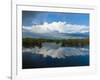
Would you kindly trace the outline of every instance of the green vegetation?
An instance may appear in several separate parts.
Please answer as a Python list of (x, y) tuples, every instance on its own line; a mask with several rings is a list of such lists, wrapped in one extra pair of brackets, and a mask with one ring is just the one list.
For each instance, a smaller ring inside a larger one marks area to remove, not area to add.
[(23, 37), (22, 42), (23, 47), (32, 47), (36, 46), (41, 47), (42, 43), (46, 42), (50, 43), (55, 42), (55, 43), (59, 43), (63, 44), (61, 46), (65, 47), (68, 46), (73, 47), (71, 46), (79, 47), (88, 46), (89, 44), (89, 38), (83, 39), (64, 39), (58, 40), (54, 39), (56, 40), (52, 39), (43, 39), (37, 38), (39, 39), (29, 38), (24, 38)]

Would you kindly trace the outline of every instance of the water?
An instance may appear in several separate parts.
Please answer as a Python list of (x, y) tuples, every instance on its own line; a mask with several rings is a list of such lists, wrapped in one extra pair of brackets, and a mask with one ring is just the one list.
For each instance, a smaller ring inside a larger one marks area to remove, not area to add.
[(23, 48), (22, 59), (22, 63), (23, 63), (22, 67), (23, 69), (36, 68), (43, 68), (58, 67), (68, 67), (83, 66), (89, 66), (89, 48), (87, 47), (80, 48), (76, 47), (78, 48), (74, 47), (61, 47), (60, 44), (56, 44), (54, 43), (50, 44), (48, 43), (44, 43), (42, 47), (41, 48), (37, 47), (31, 48)]

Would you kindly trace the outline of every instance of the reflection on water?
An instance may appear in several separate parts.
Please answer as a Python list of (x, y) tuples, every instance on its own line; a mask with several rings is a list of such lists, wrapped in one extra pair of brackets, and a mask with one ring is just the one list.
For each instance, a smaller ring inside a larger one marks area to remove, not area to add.
[(29, 52), (35, 54), (40, 54), (44, 56), (42, 57), (45, 57), (49, 56), (53, 58), (65, 58), (67, 56), (79, 56), (80, 55), (81, 56), (88, 55), (89, 52), (87, 51), (89, 51), (88, 48), (82, 48), (68, 47), (61, 47), (61, 45), (60, 44), (52, 43), (43, 43), (41, 48), (37, 47), (31, 48), (23, 48), (23, 52)]
[(61, 44), (51, 43), (43, 43), (41, 48), (37, 47), (37, 46), (33, 48), (23, 48), (22, 53), (23, 51), (23, 68), (35, 68), (50, 67), (57, 67), (72, 66), (82, 66), (89, 65), (89, 48), (85, 47), (84, 48), (74, 47), (61, 47)]

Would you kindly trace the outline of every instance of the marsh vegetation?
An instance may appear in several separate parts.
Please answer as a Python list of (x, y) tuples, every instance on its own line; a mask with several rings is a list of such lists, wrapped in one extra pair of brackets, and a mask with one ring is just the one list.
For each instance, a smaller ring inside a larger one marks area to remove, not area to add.
[(47, 43), (45, 42), (49, 43), (53, 43), (60, 44), (62, 48), (63, 47), (82, 47), (90, 45), (89, 44), (89, 38), (83, 39), (49, 39), (35, 38), (24, 38), (23, 37), (22, 42), (23, 47), (27, 48), (32, 47), (36, 47), (34, 46), (41, 47), (42, 45), (42, 43)]

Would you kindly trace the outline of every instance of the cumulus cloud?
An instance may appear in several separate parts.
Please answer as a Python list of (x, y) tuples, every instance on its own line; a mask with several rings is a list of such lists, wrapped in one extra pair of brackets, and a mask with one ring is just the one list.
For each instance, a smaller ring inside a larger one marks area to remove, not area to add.
[(28, 31), (35, 33), (49, 33), (53, 32), (66, 33), (82, 33), (89, 32), (89, 27), (84, 25), (70, 24), (65, 23), (67, 22), (62, 22), (58, 21), (60, 22), (54, 22), (50, 23), (44, 22), (43, 24), (39, 25), (34, 25), (30, 27), (23, 26), (23, 31), (27, 30)]
[(53, 44), (49, 43), (45, 43), (47, 44), (44, 44), (41, 48), (37, 47), (29, 49), (30, 48), (27, 48), (23, 49), (23, 53), (26, 52), (30, 52), (34, 54), (40, 54), (44, 56), (42, 57), (46, 57), (49, 56), (53, 58), (65, 58), (67, 56), (81, 56), (88, 55), (88, 51), (90, 51), (86, 48), (82, 48), (68, 47), (60, 47), (60, 44), (52, 43)]

